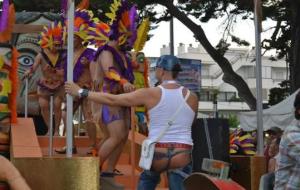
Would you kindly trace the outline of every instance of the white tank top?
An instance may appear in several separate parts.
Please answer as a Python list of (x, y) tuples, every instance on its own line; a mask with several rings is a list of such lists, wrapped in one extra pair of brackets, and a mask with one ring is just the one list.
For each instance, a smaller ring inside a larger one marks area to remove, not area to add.
[(188, 144), (193, 145), (191, 133), (191, 127), (195, 116), (195, 112), (191, 108), (184, 99), (182, 91), (183, 91), (183, 87), (175, 89), (166, 89), (161, 86), (158, 86), (162, 92), (160, 100), (158, 104), (151, 109), (149, 111), (150, 126), (149, 127), (149, 134), (148, 139), (155, 140), (160, 133), (163, 127), (165, 127), (170, 118), (171, 118), (178, 108), (182, 103), (184, 104), (178, 114), (172, 125), (168, 129), (163, 136), (159, 141), (164, 143), (168, 142)]

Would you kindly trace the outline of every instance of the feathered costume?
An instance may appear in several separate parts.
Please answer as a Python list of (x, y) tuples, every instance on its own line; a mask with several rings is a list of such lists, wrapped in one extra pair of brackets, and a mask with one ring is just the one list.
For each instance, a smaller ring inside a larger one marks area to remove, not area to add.
[[(39, 42), (42, 49), (41, 53), (43, 61), (40, 63), (42, 73), (42, 77), (38, 80), (39, 91), (39, 95), (44, 95), (49, 96), (49, 93), (56, 93), (58, 89), (63, 86), (64, 82), (64, 69), (67, 59), (67, 51), (63, 50), (66, 43), (66, 34), (67, 36), (66, 28), (62, 22), (51, 22), (47, 27), (45, 26), (41, 34), (41, 38)], [(33, 73), (37, 69), (38, 65), (33, 65), (30, 70)], [(57, 49), (57, 53), (50, 53), (54, 48)]]
[(2, 13), (0, 17), (0, 42), (5, 42), (10, 41), (13, 28), (15, 21), (15, 10), (14, 5), (9, 3), (9, 0), (3, 0), (2, 5)]
[[(110, 20), (108, 24), (98, 20), (95, 26), (90, 28), (90, 34), (89, 38), (93, 44), (99, 47), (95, 55), (95, 61), (103, 51), (109, 51), (113, 56), (114, 61), (114, 65), (109, 68), (107, 72), (104, 73), (104, 77), (103, 82), (98, 83), (94, 84), (94, 90), (102, 91), (111, 93), (116, 94), (122, 93), (122, 87), (125, 83), (129, 82), (133, 83), (134, 79), (131, 62), (129, 58), (126, 54), (126, 52), (131, 50), (136, 40), (137, 34), (137, 11), (135, 6), (131, 6), (124, 0), (114, 0), (114, 1), (110, 8), (111, 13), (106, 13), (106, 15)], [(108, 106), (104, 105), (102, 107), (102, 121), (107, 124), (113, 121), (121, 118), (119, 111), (112, 111)], [(109, 45), (110, 40), (117, 42), (118, 49)]]
[(237, 129), (231, 133), (230, 138), (230, 154), (245, 155), (255, 155), (256, 151), (256, 148), (254, 138), (250, 133), (245, 132), (241, 129)]
[[(11, 57), (5, 57), (2, 55), (0, 55), (0, 121), (6, 123), (6, 118), (10, 118), (10, 123), (17, 123), (17, 104), (18, 78), (18, 53), (15, 47), (11, 47), (12, 51)], [(15, 12), (14, 5), (9, 3), (9, 0), (3, 0), (2, 9), (2, 13), (0, 17), (0, 42), (6, 42), (10, 40), (12, 31), (13, 30), (13, 26), (15, 22)]]
[(18, 73), (17, 75), (18, 67), (18, 53), (16, 49), (17, 48), (12, 48), (12, 53), (11, 60), (9, 60), (0, 55), (0, 119), (1, 123), (5, 118), (10, 118), (10, 122), (12, 123), (16, 123), (17, 121), (17, 102), (18, 80)]
[[(89, 37), (88, 39), (89, 33), (89, 28), (93, 26), (94, 25), (93, 18), (93, 12), (85, 9), (78, 9), (75, 11), (74, 26), (74, 35), (78, 36), (82, 41), (83, 44), (89, 43)], [(83, 73), (85, 68), (90, 66), (84, 63), (85, 58), (89, 63), (94, 60), (94, 56), (95, 52), (94, 50), (89, 48), (85, 48), (84, 50), (75, 62), (73, 74), (73, 80), (76, 84), (78, 82)], [(80, 3), (87, 6), (89, 4), (86, 0)], [(66, 80), (67, 72), (67, 65), (65, 65), (65, 78)], [(84, 85), (89, 88), (91, 87), (91, 84), (83, 84)], [(83, 87), (82, 85), (80, 86)]]
[[(148, 33), (150, 29), (150, 23), (148, 18), (144, 20), (143, 20), (141, 24), (139, 26), (137, 32), (137, 38), (135, 42), (133, 47), (134, 51), (131, 52), (131, 58), (133, 67), (133, 71), (135, 80), (134, 81), (134, 85), (136, 89), (143, 88), (148, 88), (149, 86), (149, 62), (142, 51), (146, 42), (148, 37)], [(144, 106), (140, 106), (135, 108), (135, 111), (137, 119), (137, 123), (139, 127), (139, 132), (140, 132), (146, 135), (147, 133), (147, 115), (146, 110)]]

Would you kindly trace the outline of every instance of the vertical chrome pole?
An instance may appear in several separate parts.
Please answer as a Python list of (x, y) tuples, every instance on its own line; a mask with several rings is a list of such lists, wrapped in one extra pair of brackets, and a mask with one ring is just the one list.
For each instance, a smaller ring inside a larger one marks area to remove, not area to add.
[(83, 121), (82, 116), (82, 107), (81, 104), (78, 108), (79, 121), (77, 133), (77, 136), (80, 136), (80, 130), (82, 126)]
[(51, 94), (50, 97), (50, 108), (49, 123), (49, 151), (48, 149), (49, 153), (50, 158), (53, 154), (53, 96), (55, 95)]
[[(67, 54), (67, 81), (73, 81), (73, 67), (74, 47), (73, 37), (74, 35), (74, 13), (75, 9), (74, 0), (68, 0), (68, 12), (67, 16), (68, 22), (68, 37), (67, 41), (68, 45)], [(68, 157), (72, 157), (73, 137), (73, 100), (72, 96), (68, 95), (67, 96), (67, 124), (66, 131), (67, 145), (67, 149), (66, 156)]]
[(26, 77), (25, 82), (25, 112), (24, 113), (26, 119), (28, 116), (28, 77)]
[(257, 100), (256, 104), (257, 114), (257, 151), (258, 155), (263, 156), (263, 110), (262, 103), (263, 105), (262, 98), (262, 73), (261, 52), (261, 4), (261, 0), (254, 0), (254, 6), (255, 4), (254, 10), (255, 10), (254, 14), (255, 18), (255, 36), (256, 56), (256, 96)]
[(170, 54), (173, 55), (174, 55), (174, 18), (172, 17), (170, 21)]

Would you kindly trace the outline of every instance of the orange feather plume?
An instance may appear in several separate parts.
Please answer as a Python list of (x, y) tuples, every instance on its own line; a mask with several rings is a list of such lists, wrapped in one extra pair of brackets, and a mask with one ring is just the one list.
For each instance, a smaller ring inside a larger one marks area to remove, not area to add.
[(131, 24), (129, 16), (129, 12), (127, 11), (123, 13), (121, 18), (122, 22), (127, 29), (130, 25)]
[(78, 17), (76, 18), (75, 18), (74, 22), (74, 26), (80, 28), (81, 25), (85, 23), (85, 20), (81, 19), (83, 18)]
[(15, 22), (15, 9), (13, 4), (11, 4), (9, 8), (9, 16), (8, 20), (9, 19), (7, 28), (1, 33), (0, 34), (0, 42), (5, 42), (11, 39), (11, 36)]
[(18, 81), (18, 58), (19, 54), (16, 48), (13, 48), (12, 50), (11, 69), (9, 75), (10, 81), (11, 79), (12, 88), (11, 95), (10, 93), (9, 100), (9, 108), (11, 112), (11, 123), (17, 123), (17, 94), (19, 85)]
[(89, 7), (89, 0), (82, 0), (78, 6), (75, 8), (80, 9), (88, 9)]

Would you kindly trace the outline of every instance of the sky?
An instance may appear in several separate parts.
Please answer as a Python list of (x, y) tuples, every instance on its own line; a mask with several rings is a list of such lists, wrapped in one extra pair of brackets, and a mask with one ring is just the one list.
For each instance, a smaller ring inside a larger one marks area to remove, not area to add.
[[(169, 45), (170, 37), (169, 26), (170, 26), (169, 22), (162, 22), (157, 29), (149, 31), (151, 32), (149, 33), (154, 35), (146, 44), (144, 48), (144, 52), (145, 52), (147, 56), (151, 57), (155, 56), (155, 57), (160, 55), (160, 48), (164, 45)], [(193, 44), (194, 48), (198, 46), (198, 42), (196, 42), (192, 32), (179, 21), (176, 19), (174, 19), (174, 49), (176, 54), (179, 43), (184, 43), (186, 48), (189, 44)], [(208, 39), (214, 47), (218, 43), (222, 35), (223, 29), (222, 23), (224, 18), (219, 19), (212, 19), (207, 23), (201, 23), (196, 20), (194, 20), (196, 23), (200, 23)], [(250, 42), (251, 46), (255, 46), (255, 41), (254, 22), (251, 20), (241, 20), (235, 26), (233, 33), (240, 38)], [(271, 21), (266, 21), (268, 22), (263, 22), (263, 30), (275, 24)], [(263, 39), (271, 35), (270, 31), (262, 34), (262, 39)], [(238, 46), (233, 44), (231, 47), (236, 47)]]

